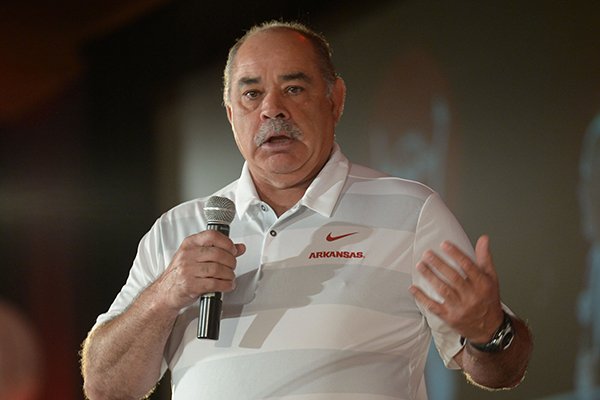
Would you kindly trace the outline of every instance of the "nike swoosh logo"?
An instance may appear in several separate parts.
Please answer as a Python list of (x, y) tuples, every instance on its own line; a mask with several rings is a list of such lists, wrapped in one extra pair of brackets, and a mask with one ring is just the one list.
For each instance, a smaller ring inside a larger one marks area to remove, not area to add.
[(334, 241), (350, 236), (358, 233), (359, 232), (354, 232), (341, 235), (337, 236), (332, 236), (332, 234), (331, 232), (327, 235), (326, 240), (330, 242)]

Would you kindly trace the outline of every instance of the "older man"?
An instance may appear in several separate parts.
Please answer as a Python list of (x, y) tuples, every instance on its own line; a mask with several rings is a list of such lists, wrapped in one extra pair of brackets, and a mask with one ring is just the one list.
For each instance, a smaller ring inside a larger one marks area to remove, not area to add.
[[(224, 102), (238, 148), (246, 161), (240, 178), (215, 194), (233, 200), (237, 211), (231, 226), (231, 239), (217, 232), (205, 230), (204, 198), (181, 204), (163, 215), (142, 240), (128, 280), (108, 312), (99, 317), (83, 348), (83, 370), (86, 394), (92, 399), (138, 399), (150, 392), (167, 368), (171, 370), (173, 399), (425, 399), (423, 372), (429, 342), (432, 336), (443, 360), (450, 368), (461, 368), (474, 383), (491, 388), (514, 387), (523, 379), (532, 345), (528, 327), (501, 304), (497, 278), (485, 235), (473, 250), (464, 232), (435, 192), (420, 184), (393, 177), (350, 163), (334, 140), (335, 127), (342, 114), (346, 90), (343, 80), (335, 74), (327, 41), (302, 25), (273, 22), (253, 28), (231, 48), (224, 76)], [(225, 292), (221, 336), (217, 341), (196, 339), (199, 296), (211, 292)]]

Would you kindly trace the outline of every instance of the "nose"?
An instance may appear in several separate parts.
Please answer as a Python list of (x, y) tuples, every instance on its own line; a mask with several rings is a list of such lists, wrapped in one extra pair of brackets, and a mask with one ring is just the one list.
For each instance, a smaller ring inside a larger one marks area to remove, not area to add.
[(274, 92), (270, 92), (265, 95), (262, 102), (261, 119), (264, 120), (272, 119), (276, 118), (287, 119), (289, 118), (289, 114), (284, 104), (284, 100), (280, 94)]

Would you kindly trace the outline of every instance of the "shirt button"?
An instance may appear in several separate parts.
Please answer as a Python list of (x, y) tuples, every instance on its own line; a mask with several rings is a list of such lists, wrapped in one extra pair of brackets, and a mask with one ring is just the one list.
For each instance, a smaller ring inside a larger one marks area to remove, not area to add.
[(263, 204), (261, 204), (260, 207), (263, 212), (266, 212), (267, 211), (267, 207)]
[(277, 232), (274, 230), (272, 230), (269, 232), (272, 237), (273, 237), (277, 236)]

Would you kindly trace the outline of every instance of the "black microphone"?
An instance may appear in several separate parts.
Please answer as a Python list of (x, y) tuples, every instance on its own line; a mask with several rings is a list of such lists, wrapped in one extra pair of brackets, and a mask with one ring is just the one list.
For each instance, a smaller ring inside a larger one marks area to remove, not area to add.
[[(219, 291), (215, 293), (206, 293), (201, 295), (199, 303), (199, 315), (197, 337), (199, 339), (207, 339), (218, 340), (219, 336), (221, 314), (222, 308), (222, 295)], [(235, 214), (235, 204), (230, 200), (224, 197), (212, 196), (207, 201), (203, 209), (207, 222), (207, 230), (217, 230), (229, 237), (229, 224), (233, 221)]]

